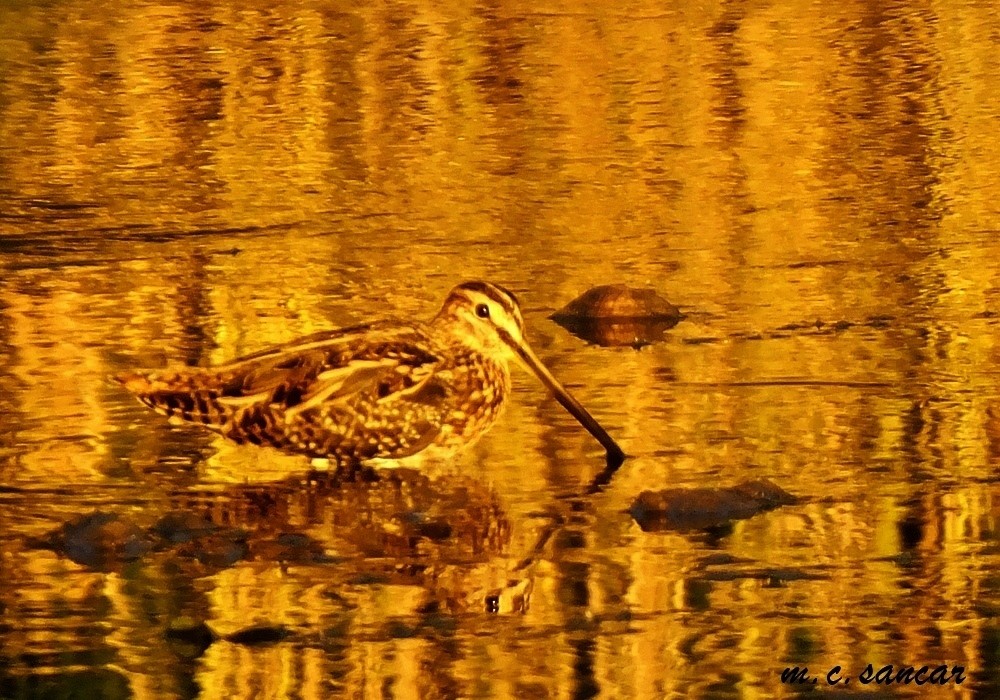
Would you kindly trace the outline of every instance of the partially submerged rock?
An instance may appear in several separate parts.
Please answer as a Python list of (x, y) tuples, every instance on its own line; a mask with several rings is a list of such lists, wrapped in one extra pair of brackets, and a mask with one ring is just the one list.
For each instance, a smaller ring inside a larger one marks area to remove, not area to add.
[(655, 321), (633, 320), (614, 321), (602, 320), (558, 321), (558, 323), (578, 337), (588, 342), (605, 347), (627, 347), (640, 348), (662, 340), (663, 333), (676, 325), (677, 321)]
[(260, 624), (244, 628), (225, 636), (225, 640), (235, 644), (250, 646), (265, 645), (280, 642), (291, 636), (291, 630), (282, 625)]
[(550, 317), (571, 332), (587, 341), (606, 346), (632, 346), (637, 347), (655, 342), (661, 338), (664, 331), (676, 325), (683, 317), (679, 309), (651, 289), (637, 289), (620, 284), (598, 286), (586, 291)]
[(683, 316), (678, 309), (651, 289), (635, 289), (622, 284), (597, 286), (589, 290), (552, 315), (553, 320), (569, 319), (588, 320), (606, 319), (669, 320), (678, 321)]
[(322, 543), (306, 534), (292, 531), (286, 531), (269, 538), (255, 538), (250, 541), (250, 557), (255, 560), (287, 563), (306, 564), (334, 563), (335, 559), (327, 553)]
[(643, 491), (630, 507), (629, 512), (644, 531), (702, 529), (722, 525), (730, 521), (749, 518), (761, 512), (796, 503), (798, 499), (766, 479), (743, 481), (731, 487), (676, 488), (657, 491)]
[(158, 552), (170, 552), (172, 556), (194, 560), (207, 567), (215, 569), (226, 568), (246, 557), (248, 533), (240, 529), (219, 527), (193, 513), (178, 511), (167, 513), (150, 528), (142, 528), (126, 514), (96, 511), (76, 516), (32, 544), (41, 548), (50, 549), (83, 566), (102, 571), (119, 570), (122, 566)]
[(214, 571), (227, 568), (246, 558), (249, 553), (248, 541), (250, 537), (250, 533), (238, 528), (220, 528), (220, 529), (177, 546), (173, 551), (174, 556), (195, 561), (207, 570)]
[(172, 511), (163, 515), (152, 528), (151, 532), (169, 544), (179, 544), (196, 540), (216, 531), (218, 527), (205, 518), (190, 511)]
[(34, 544), (54, 551), (81, 565), (100, 570), (113, 570), (125, 563), (137, 560), (152, 549), (152, 539), (128, 517), (119, 514), (96, 511), (91, 513), (77, 516), (50, 533), (47, 537)]
[(170, 620), (165, 631), (165, 637), (172, 643), (186, 647), (183, 655), (190, 658), (195, 658), (199, 656), (219, 638), (214, 631), (202, 620), (184, 616), (180, 616)]

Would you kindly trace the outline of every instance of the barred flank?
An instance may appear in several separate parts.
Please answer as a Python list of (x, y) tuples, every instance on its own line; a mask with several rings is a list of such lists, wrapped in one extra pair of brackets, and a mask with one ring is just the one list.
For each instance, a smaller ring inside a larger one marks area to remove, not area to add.
[(116, 375), (115, 379), (138, 398), (144, 404), (169, 417), (177, 417), (213, 428), (221, 428), (234, 415), (234, 409), (218, 401), (220, 394), (219, 390), (225, 383), (226, 378), (215, 372), (203, 370), (184, 371), (130, 371)]

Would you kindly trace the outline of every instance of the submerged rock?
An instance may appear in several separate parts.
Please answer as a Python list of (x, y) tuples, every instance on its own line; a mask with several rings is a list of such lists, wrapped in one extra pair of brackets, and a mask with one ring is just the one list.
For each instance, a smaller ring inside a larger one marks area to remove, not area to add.
[(129, 519), (119, 514), (97, 511), (74, 518), (52, 532), (43, 540), (37, 544), (63, 555), (78, 564), (99, 570), (112, 569), (124, 563), (137, 560), (152, 549), (152, 541), (145, 532)]
[(642, 529), (648, 531), (702, 529), (721, 525), (730, 521), (749, 518), (761, 512), (796, 503), (798, 499), (768, 480), (762, 479), (742, 482), (730, 487), (675, 488), (658, 491), (643, 491), (630, 506), (629, 512)]
[(273, 644), (284, 640), (291, 636), (291, 630), (280, 624), (273, 625), (261, 624), (244, 628), (225, 636), (225, 640), (235, 644), (250, 646)]
[(201, 538), (217, 530), (217, 526), (201, 516), (189, 511), (171, 511), (162, 516), (152, 527), (152, 533), (170, 544), (180, 544)]
[(323, 544), (306, 534), (298, 532), (291, 531), (279, 533), (271, 538), (257, 538), (250, 540), (250, 557), (259, 561), (305, 564), (331, 563), (336, 560), (327, 553)]
[(97, 570), (108, 571), (120, 569), (126, 564), (140, 560), (153, 553), (178, 559), (190, 559), (212, 569), (226, 568), (248, 556), (248, 533), (240, 529), (220, 527), (193, 513), (180, 511), (170, 512), (160, 518), (151, 528), (141, 528), (126, 514), (96, 511), (74, 517), (42, 538), (32, 541), (33, 546), (52, 550), (78, 564)]
[(210, 570), (225, 569), (246, 558), (249, 553), (248, 541), (250, 537), (249, 533), (241, 529), (225, 528), (182, 544), (174, 550), (174, 556), (191, 558)]
[(181, 616), (170, 620), (165, 631), (165, 637), (171, 642), (189, 647), (183, 655), (192, 658), (200, 656), (218, 637), (215, 633), (204, 621), (185, 616)]
[(551, 318), (571, 332), (587, 341), (606, 346), (630, 346), (637, 347), (655, 342), (661, 338), (664, 331), (676, 325), (683, 317), (679, 309), (651, 289), (636, 289), (620, 284), (594, 287), (572, 301), (560, 310), (552, 314)]
[(676, 325), (678, 321), (656, 321), (634, 320), (613, 321), (607, 320), (567, 320), (557, 322), (576, 336), (588, 342), (605, 347), (627, 347), (640, 348), (662, 340), (663, 333)]

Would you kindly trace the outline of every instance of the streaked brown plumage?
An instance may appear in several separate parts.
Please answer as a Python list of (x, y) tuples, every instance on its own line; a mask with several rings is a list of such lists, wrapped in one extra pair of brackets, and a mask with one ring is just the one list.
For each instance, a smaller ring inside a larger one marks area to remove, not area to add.
[(610, 452), (619, 449), (594, 420), (542, 366), (523, 339), (524, 323), (514, 295), (496, 284), (468, 282), (453, 288), (437, 316), (428, 323), (388, 321), (324, 332), (217, 367), (122, 373), (117, 379), (147, 405), (161, 413), (203, 425), (235, 441), (266, 445), (350, 465), (378, 458), (396, 460), (427, 452), (447, 455), (477, 439), (494, 423), (510, 393), (509, 358), (516, 358), (533, 371)]

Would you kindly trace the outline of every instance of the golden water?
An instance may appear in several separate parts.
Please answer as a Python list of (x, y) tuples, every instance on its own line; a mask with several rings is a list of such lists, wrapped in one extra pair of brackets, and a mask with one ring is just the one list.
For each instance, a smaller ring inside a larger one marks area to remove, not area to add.
[[(1000, 5), (984, 2), (652, 2), (172, 3), (0, 2), (0, 697), (334, 697), (774, 697), (794, 694), (778, 675), (788, 665), (858, 674), (865, 664), (963, 665), (969, 680), (932, 694), (991, 697), (1000, 692), (1000, 335), (1000, 138)], [(306, 463), (259, 448), (237, 448), (149, 413), (106, 378), (125, 367), (218, 362), (314, 331), (383, 316), (428, 317), (452, 285), (468, 277), (495, 280), (519, 293), (535, 349), (632, 456), (602, 491), (587, 493), (602, 465), (600, 448), (529, 378), (519, 374), (513, 403), (499, 425), (458, 463), (423, 474), (404, 472), (373, 485), (305, 484)], [(37, 544), (48, 531), (97, 510), (148, 528), (168, 511), (192, 511), (248, 536), (245, 556), (217, 563), (176, 548), (105, 566), (84, 566)], [(585, 345), (546, 317), (588, 287), (613, 282), (655, 287), (689, 314), (661, 343), (638, 350)], [(770, 478), (804, 502), (706, 532), (643, 532), (624, 511), (641, 490), (728, 484), (752, 478)], [(260, 623), (289, 633), (274, 643), (190, 645), (167, 631), (181, 619), (203, 621), (220, 636)], [(307, 534), (320, 555), (285, 557), (276, 541)], [(483, 605), (499, 589), (499, 612)]]

